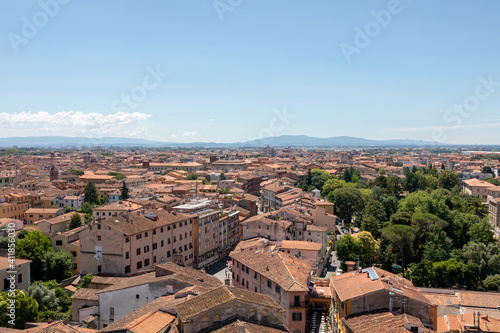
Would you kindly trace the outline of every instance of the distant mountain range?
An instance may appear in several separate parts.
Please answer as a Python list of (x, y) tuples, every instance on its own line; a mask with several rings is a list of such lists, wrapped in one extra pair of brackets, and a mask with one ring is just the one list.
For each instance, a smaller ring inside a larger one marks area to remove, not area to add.
[(380, 147), (423, 147), (454, 146), (435, 142), (428, 141), (408, 140), (373, 140), (344, 136), (325, 138), (320, 138), (301, 135), (284, 135), (280, 136), (270, 137), (242, 142), (228, 143), (204, 142), (181, 143), (152, 141), (148, 140), (140, 139), (117, 137), (90, 138), (82, 137), (46, 136), (18, 137), (0, 138), (0, 147), (17, 147), (21, 148), (32, 147), (46, 148), (81, 147), (90, 147), (97, 146), (108, 147), (112, 146), (119, 147), (223, 147), (263, 147), (268, 145), (272, 147)]

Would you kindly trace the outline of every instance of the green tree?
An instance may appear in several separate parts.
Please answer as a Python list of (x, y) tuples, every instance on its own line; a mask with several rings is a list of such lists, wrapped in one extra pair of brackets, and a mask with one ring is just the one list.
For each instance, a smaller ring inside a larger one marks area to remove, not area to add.
[[(38, 304), (36, 300), (28, 296), (24, 291), (16, 289), (12, 292), (4, 292), (0, 293), (0, 327), (8, 327), (20, 329), (25, 329), (25, 322), (35, 322), (38, 318)], [(12, 298), (14, 301), (14, 305), (16, 310), (14, 319), (10, 315), (9, 317), (10, 311), (8, 308)]]
[(416, 286), (427, 287), (431, 287), (435, 286), (432, 279), (433, 271), (433, 263), (430, 261), (425, 259), (417, 263), (409, 263), (407, 271), (407, 278)]
[(371, 233), (367, 231), (363, 231), (358, 234), (357, 238), (361, 243), (361, 247), (360, 258), (362, 262), (369, 266), (373, 263), (377, 262), (380, 254), (380, 248), (378, 243), (373, 237)]
[(366, 216), (363, 216), (361, 223), (361, 230), (369, 232), (376, 238), (379, 238), (381, 234), (380, 230), (381, 226), (381, 222), (374, 217), (370, 215)]
[(81, 280), (81, 284), (77, 287), (80, 288), (85, 288), (91, 283), (93, 278), (93, 274), (91, 273), (89, 273), (84, 276), (83, 276)]
[(98, 204), (98, 198), (97, 189), (93, 182), (89, 181), (88, 181), (86, 186), (84, 190), (84, 203), (97, 204)]
[(472, 242), (483, 243), (489, 243), (496, 242), (493, 235), (493, 227), (488, 221), (484, 220), (474, 224), (469, 228), (468, 235)]
[(479, 270), (480, 276), (484, 279), (487, 275), (496, 274), (500, 271), (500, 243), (476, 243), (472, 242), (463, 247), (463, 257), (465, 261), (469, 264), (476, 264), (479, 266)]
[(332, 192), (338, 188), (350, 187), (352, 188), (356, 185), (353, 183), (348, 183), (341, 179), (333, 178), (329, 178), (324, 184), (322, 188), (322, 196), (327, 196)]
[[(342, 219), (347, 226), (351, 225), (353, 215), (359, 213), (364, 209), (364, 204), (362, 195), (359, 189), (351, 188), (339, 188), (329, 194), (328, 199), (332, 199), (335, 204), (335, 210), (337, 211), (337, 215)], [(330, 197), (333, 193), (333, 198)]]
[(342, 237), (336, 242), (335, 247), (336, 255), (339, 260), (345, 263), (345, 261), (354, 261), (361, 254), (362, 246), (362, 242), (348, 234)]
[(341, 178), (347, 182), (350, 182), (355, 183), (359, 181), (361, 177), (360, 176), (360, 171), (357, 170), (352, 167), (350, 167), (345, 169), (343, 174)]
[(482, 218), (488, 215), (488, 207), (485, 205), (483, 205), (480, 199), (475, 197), (470, 197), (469, 199), (467, 208), (469, 213), (476, 215), (481, 218)]
[(403, 274), (403, 278), (405, 272), (404, 255), (404, 251), (415, 239), (415, 235), (414, 230), (410, 226), (402, 225), (392, 225), (382, 230), (382, 237), (395, 244), (399, 247), (402, 264)]
[(37, 280), (43, 280), (44, 274), (45, 254), (50, 251), (53, 251), (50, 240), (47, 236), (43, 235), (39, 230), (34, 230), (26, 234), (24, 238), (16, 240), (16, 257), (22, 259), (27, 259), (32, 260), (31, 267), (31, 277), (32, 281)]
[(480, 172), (484, 173), (489, 174), (494, 174), (494, 173), (491, 167), (489, 166), (483, 166), (482, 171)]
[(108, 172), (108, 176), (109, 175), (114, 177), (111, 178), (119, 180), (123, 180), (123, 179), (127, 178), (124, 174), (117, 172), (112, 171)]
[(125, 200), (129, 198), (129, 189), (125, 181), (123, 181), (121, 186), (119, 199), (121, 200)]
[(54, 311), (57, 310), (58, 304), (58, 300), (54, 290), (48, 289), (46, 285), (42, 281), (37, 281), (30, 286), (28, 290), (28, 296), (31, 297), (37, 301), (40, 311), (45, 309)]
[(500, 186), (500, 180), (499, 180), (495, 178), (487, 178), (483, 179), (483, 180), (492, 184), (496, 186)]
[(315, 187), (317, 189), (322, 190), (323, 187), (327, 180), (331, 178), (330, 174), (326, 171), (319, 169), (315, 169), (311, 171), (312, 176), (311, 181), (311, 185)]
[(23, 229), (19, 231), (16, 236), (17, 236), (18, 239), (22, 239), (30, 232), (26, 229)]
[(68, 170), (71, 174), (79, 176), (84, 175), (84, 171), (82, 170), (70, 169)]
[(219, 175), (219, 180), (226, 180), (227, 179), (224, 173), (225, 172), (221, 172), (220, 177)]
[(198, 175), (194, 173), (192, 173), (188, 175), (186, 179), (187, 180), (196, 180), (198, 179)]
[(493, 291), (500, 291), (500, 274), (497, 274), (493, 275), (488, 275), (483, 281), (483, 285), (486, 290)]
[(75, 214), (72, 214), (69, 226), (70, 231), (71, 230), (80, 227), (82, 224), (81, 218), (79, 214), (77, 213), (73, 213)]
[(72, 276), (71, 271), (72, 266), (73, 268), (72, 256), (70, 252), (64, 251), (48, 251), (44, 256), (44, 264), (43, 268), (44, 276), (43, 280), (50, 280), (54, 279), (59, 282), (63, 280)]
[(443, 170), (439, 172), (438, 179), (438, 185), (443, 188), (450, 190), (452, 190), (455, 186), (459, 185), (459, 177), (457, 173), (453, 171), (449, 170)]

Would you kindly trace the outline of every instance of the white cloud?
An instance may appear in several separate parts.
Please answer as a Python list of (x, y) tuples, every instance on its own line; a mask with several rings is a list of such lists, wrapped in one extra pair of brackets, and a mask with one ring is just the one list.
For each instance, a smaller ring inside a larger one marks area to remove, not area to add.
[[(137, 129), (138, 122), (149, 119), (153, 115), (137, 112), (130, 113), (122, 112), (118, 112), (110, 114), (94, 113), (87, 113), (71, 111), (66, 111), (51, 113), (43, 111), (35, 112), (27, 111), (29, 112), (9, 113), (0, 113), (0, 128), (3, 128), (5, 133), (15, 131), (20, 134), (39, 135), (48, 135), (75, 136), (82, 135), (96, 138), (106, 136), (119, 136), (136, 137), (142, 134), (146, 130), (144, 127)], [(125, 131), (126, 126), (131, 124), (135, 125), (131, 130)]]
[(172, 138), (177, 138), (177, 135), (173, 134), (169, 136)]
[(212, 118), (210, 118), (209, 121), (212, 122), (215, 120)]
[(182, 136), (187, 138), (188, 137), (199, 137), (199, 134), (195, 131), (190, 132), (188, 131), (184, 131), (183, 135)]

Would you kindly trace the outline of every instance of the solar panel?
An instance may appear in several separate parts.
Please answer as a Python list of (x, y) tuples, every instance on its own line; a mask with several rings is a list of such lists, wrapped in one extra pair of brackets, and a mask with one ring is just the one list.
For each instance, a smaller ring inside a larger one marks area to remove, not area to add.
[(362, 270), (363, 272), (367, 272), (368, 273), (370, 278), (372, 279), (370, 280), (375, 280), (379, 279), (379, 277), (375, 270), (371, 267), (369, 268), (367, 268)]

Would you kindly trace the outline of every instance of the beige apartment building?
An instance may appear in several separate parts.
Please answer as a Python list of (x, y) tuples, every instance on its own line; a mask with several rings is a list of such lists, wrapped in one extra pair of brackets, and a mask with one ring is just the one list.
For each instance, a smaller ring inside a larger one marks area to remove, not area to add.
[(32, 224), (37, 221), (51, 219), (63, 214), (64, 210), (63, 209), (55, 208), (29, 208), (25, 213), (25, 218), (28, 224)]
[(208, 200), (200, 200), (194, 201), (171, 208), (175, 212), (188, 214), (194, 217), (194, 226), (193, 230), (194, 234), (194, 267), (200, 268), (211, 264), (219, 260), (220, 247), (221, 245), (220, 237), (223, 230), (219, 222), (221, 212), (213, 202)]
[(489, 212), (488, 216), (489, 218), (489, 223), (495, 227), (496, 228), (500, 228), (500, 186), (497, 188), (490, 188), (488, 191), (488, 206)]
[[(15, 283), (16, 289), (27, 291), (30, 285), (30, 268), (31, 260), (19, 259), (15, 258), (14, 262), (12, 267), (8, 257), (0, 256), (0, 281), (3, 281), (3, 291), (11, 290), (11, 281)], [(15, 281), (8, 279), (13, 275), (15, 275)]]
[[(38, 221), (34, 223), (41, 232), (49, 237), (53, 234), (68, 231), (72, 215), (76, 212), (70, 212), (50, 219), (42, 220)], [(81, 213), (75, 213), (78, 214), (83, 225), (85, 222), (85, 214)]]
[(462, 192), (478, 198), (485, 202), (487, 201), (488, 193), (489, 188), (495, 188), (496, 186), (490, 183), (483, 180), (476, 179), (462, 180)]
[(306, 332), (306, 299), (309, 295), (310, 273), (312, 269), (313, 263), (307, 259), (299, 258), (291, 254), (280, 252), (277, 248), (273, 250), (274, 247), (253, 249), (246, 249), (238, 247), (229, 254), (233, 260), (232, 269), (233, 273), (233, 277), (232, 281), (234, 286), (240, 288), (268, 295), (285, 309), (283, 316), (283, 322), (289, 332), (300, 333)]
[(67, 231), (61, 233), (57, 233), (50, 236), (51, 246), (57, 251), (63, 250), (71, 253), (72, 257), (72, 261), (73, 265), (71, 270), (73, 275), (77, 275), (80, 274), (80, 248), (79, 233), (87, 227), (83, 226), (78, 228)]
[(80, 239), (85, 240), (80, 243), (80, 274), (94, 273), (133, 274), (142, 271), (152, 270), (157, 263), (174, 262), (192, 267), (194, 258), (194, 217), (178, 213), (171, 213), (161, 210), (154, 210), (146, 211), (142, 210), (134, 213), (123, 213), (106, 219), (100, 220), (85, 227), (80, 233)]

